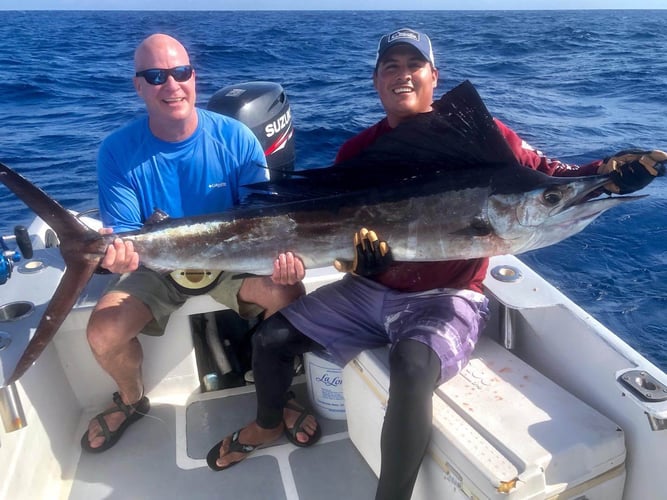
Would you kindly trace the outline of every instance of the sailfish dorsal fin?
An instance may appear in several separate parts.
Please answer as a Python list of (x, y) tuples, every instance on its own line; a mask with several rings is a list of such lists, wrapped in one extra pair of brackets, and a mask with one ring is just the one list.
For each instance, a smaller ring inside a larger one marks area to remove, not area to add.
[(505, 139), (472, 83), (466, 80), (433, 103), (433, 111), (414, 116), (383, 135), (354, 158), (328, 167), (294, 172), (292, 178), (251, 185), (258, 192), (250, 199), (254, 203), (264, 201), (270, 203), (310, 199), (399, 184), (404, 180), (439, 175), (444, 171), (461, 170), (471, 167), (487, 167), (515, 165), (517, 161)]
[(433, 111), (417, 115), (401, 123), (391, 131), (381, 136), (352, 161), (368, 166), (383, 163), (401, 165), (421, 172), (433, 169), (454, 169), (516, 163), (516, 159), (505, 139), (475, 88), (470, 81), (465, 81), (445, 94), (437, 101), (433, 103)]

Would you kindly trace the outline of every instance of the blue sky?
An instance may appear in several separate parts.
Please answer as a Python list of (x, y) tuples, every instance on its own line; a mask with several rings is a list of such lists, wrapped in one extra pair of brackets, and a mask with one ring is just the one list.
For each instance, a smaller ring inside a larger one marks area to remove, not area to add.
[(667, 4), (666, 0), (446, 0), (414, 0), (410, 3), (403, 0), (385, 0), (381, 2), (374, 0), (320, 0), (316, 2), (305, 2), (301, 0), (255, 0), (251, 3), (247, 0), (67, 0), (1, 0), (0, 10), (63, 9), (98, 10), (112, 9), (129, 10), (288, 10), (314, 9), (331, 10), (362, 10), (366, 9), (395, 10), (428, 10), (459, 9), (463, 10), (566, 9), (665, 9)]

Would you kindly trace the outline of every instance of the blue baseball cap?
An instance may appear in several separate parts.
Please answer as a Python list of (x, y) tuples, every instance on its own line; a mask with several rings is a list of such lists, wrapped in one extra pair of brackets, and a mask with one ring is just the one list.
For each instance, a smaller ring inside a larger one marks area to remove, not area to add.
[(426, 61), (430, 62), (434, 68), (435, 64), (431, 41), (427, 35), (418, 31), (408, 28), (403, 28), (385, 35), (381, 38), (377, 49), (376, 68), (381, 59), (388, 50), (397, 45), (402, 44), (406, 44), (415, 47)]

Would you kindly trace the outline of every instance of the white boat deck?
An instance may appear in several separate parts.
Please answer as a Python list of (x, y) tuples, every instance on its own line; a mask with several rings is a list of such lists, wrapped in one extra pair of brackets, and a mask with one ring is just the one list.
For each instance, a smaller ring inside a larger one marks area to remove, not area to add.
[[(187, 498), (197, 499), (228, 498), (243, 500), (272, 499), (310, 499), (373, 498), (377, 479), (348, 437), (345, 420), (319, 419), (323, 432), (321, 440), (310, 448), (297, 448), (283, 437), (275, 443), (256, 452), (242, 462), (225, 471), (215, 472), (207, 467), (205, 457), (209, 449), (224, 436), (238, 429), (254, 418), (255, 398), (252, 386), (205, 393), (195, 397), (185, 406), (156, 402), (147, 416), (130, 426), (116, 446), (98, 455), (82, 452), (72, 482), (70, 500), (110, 499)], [(303, 383), (294, 387), (302, 401), (305, 397), (305, 387)], [(87, 426), (87, 415), (80, 427)]]

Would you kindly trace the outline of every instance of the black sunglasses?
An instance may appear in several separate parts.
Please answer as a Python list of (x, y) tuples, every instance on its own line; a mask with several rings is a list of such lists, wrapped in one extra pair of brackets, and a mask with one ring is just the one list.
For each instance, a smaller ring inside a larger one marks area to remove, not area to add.
[(184, 82), (188, 80), (192, 77), (193, 69), (192, 65), (183, 65), (167, 69), (154, 68), (136, 72), (135, 76), (144, 78), (146, 82), (152, 85), (160, 85), (165, 84), (170, 74), (176, 82)]

